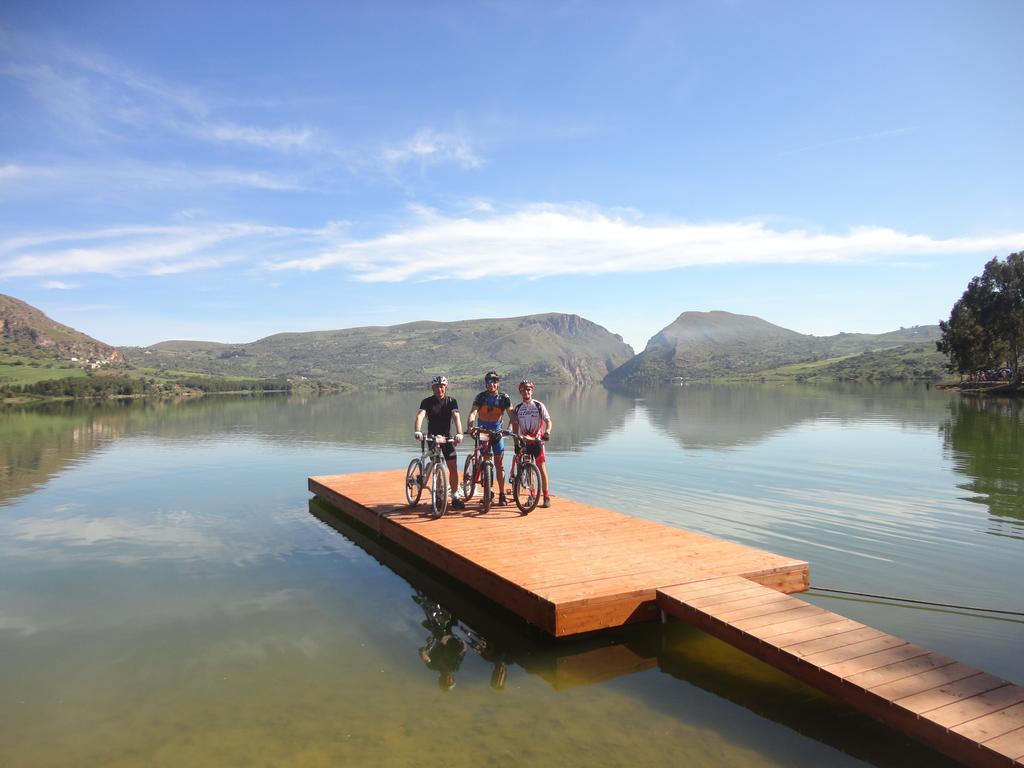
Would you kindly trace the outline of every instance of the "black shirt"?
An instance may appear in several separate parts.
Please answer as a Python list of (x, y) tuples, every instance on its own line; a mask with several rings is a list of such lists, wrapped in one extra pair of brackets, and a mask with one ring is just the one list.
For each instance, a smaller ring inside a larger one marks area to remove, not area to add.
[(439, 400), (435, 395), (423, 400), (420, 405), (420, 410), (426, 411), (428, 419), (427, 433), (431, 435), (440, 435), (451, 436), (452, 413), (459, 410), (456, 399), (449, 396)]

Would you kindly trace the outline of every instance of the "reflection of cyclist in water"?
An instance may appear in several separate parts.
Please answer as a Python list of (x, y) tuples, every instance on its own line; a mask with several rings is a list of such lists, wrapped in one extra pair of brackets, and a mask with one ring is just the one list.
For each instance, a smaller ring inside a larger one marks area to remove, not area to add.
[(419, 656), (427, 667), (439, 673), (439, 687), (446, 692), (455, 686), (455, 674), (458, 670), (467, 651), (467, 644), (453, 630), (454, 617), (446, 610), (424, 595), (418, 593), (412, 598), (424, 611), (426, 618), (421, 624), (431, 632), (426, 641), (426, 645), (419, 649)]

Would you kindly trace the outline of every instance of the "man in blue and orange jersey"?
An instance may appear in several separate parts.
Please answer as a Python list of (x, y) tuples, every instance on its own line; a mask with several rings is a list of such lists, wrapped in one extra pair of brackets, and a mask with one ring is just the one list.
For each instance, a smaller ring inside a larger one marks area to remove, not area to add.
[[(476, 419), (476, 426), (490, 430), (499, 430), (504, 416), (512, 404), (508, 394), (499, 391), (500, 377), (495, 371), (489, 371), (485, 376), (485, 390), (475, 397), (466, 423), (471, 427)], [(490, 442), (490, 449), (493, 453), (499, 490), (498, 506), (507, 504), (504, 488), (503, 454), (504, 450), (503, 438)]]

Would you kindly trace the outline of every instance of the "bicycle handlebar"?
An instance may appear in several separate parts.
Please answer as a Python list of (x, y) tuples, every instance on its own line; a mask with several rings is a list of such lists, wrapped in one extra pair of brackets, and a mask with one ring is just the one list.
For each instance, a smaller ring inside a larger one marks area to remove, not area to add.
[(496, 429), (475, 426), (468, 429), (467, 433), (475, 437), (483, 433), (494, 436), (501, 437), (510, 436), (514, 434), (509, 430), (500, 428)]
[(424, 434), (421, 439), (420, 442), (443, 444), (449, 441), (454, 442), (454, 439), (445, 435), (430, 435)]

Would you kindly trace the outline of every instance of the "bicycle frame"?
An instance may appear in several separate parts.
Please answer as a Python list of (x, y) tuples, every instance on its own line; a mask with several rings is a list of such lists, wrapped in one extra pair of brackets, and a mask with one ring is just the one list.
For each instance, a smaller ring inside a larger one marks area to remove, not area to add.
[[(421, 458), (425, 457), (423, 476), (426, 478), (433, 469), (435, 465), (439, 465), (443, 468), (447, 464), (440, 447), (447, 439), (443, 436), (425, 436), (425, 438), (421, 443)], [(430, 446), (429, 451), (427, 446), (429, 442)]]
[(416, 505), (423, 490), (427, 489), (430, 494), (432, 516), (436, 518), (444, 516), (448, 506), (448, 477), (445, 458), (440, 447), (450, 439), (443, 435), (426, 435), (421, 442), (421, 456), (412, 460), (407, 470), (405, 482), (406, 498), (411, 507)]
[(463, 486), (464, 494), (467, 500), (474, 496), (476, 484), (482, 487), (482, 511), (486, 513), (490, 509), (493, 493), (491, 485), (496, 476), (496, 472), (491, 445), (492, 441), (512, 434), (507, 430), (492, 430), (478, 427), (474, 427), (468, 432), (474, 437), (474, 451), (467, 459), (463, 476)]

